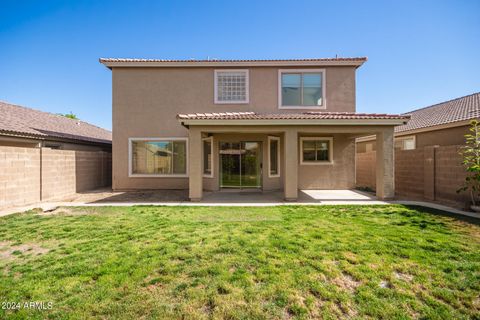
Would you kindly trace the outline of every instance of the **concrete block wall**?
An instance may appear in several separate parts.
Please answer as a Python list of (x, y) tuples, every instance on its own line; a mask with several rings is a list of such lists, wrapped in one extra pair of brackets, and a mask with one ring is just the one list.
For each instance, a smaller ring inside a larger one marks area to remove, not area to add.
[(453, 203), (468, 204), (470, 200), (469, 194), (465, 192), (459, 193), (456, 192), (460, 186), (462, 186), (465, 180), (467, 173), (462, 163), (462, 157), (459, 153), (461, 149), (461, 146), (446, 146), (435, 149), (435, 199), (445, 203)]
[[(451, 146), (428, 146), (411, 150), (395, 150), (395, 197), (407, 199), (433, 201), (461, 208), (465, 208), (469, 201), (469, 197), (467, 193), (456, 193), (457, 189), (463, 185), (467, 173), (462, 164), (462, 157), (459, 153), (462, 146), (458, 145)], [(375, 190), (375, 179), (376, 151), (358, 153), (356, 156), (356, 187), (368, 187)]]
[(356, 187), (365, 187), (369, 188), (373, 190), (375, 189), (376, 181), (376, 152), (372, 152), (356, 153)]
[(111, 153), (100, 151), (86, 151), (58, 150), (47, 148), (29, 148), (0, 146), (0, 208), (26, 205), (47, 200), (62, 200), (74, 194), (74, 193), (111, 185)]
[(77, 191), (82, 191), (92, 189), (98, 186), (106, 186), (106, 179), (105, 174), (104, 153), (94, 153), (85, 151), (81, 151), (76, 153), (76, 169), (75, 173), (76, 179), (76, 187)]
[(413, 199), (422, 199), (424, 192), (424, 151), (422, 147), (421, 149), (409, 150), (395, 150), (395, 188), (396, 196), (406, 197)]
[(74, 194), (76, 191), (76, 155), (77, 151), (65, 150), (58, 150), (46, 148), (41, 148), (42, 164), (42, 185), (41, 192), (42, 200), (57, 200), (65, 198), (66, 196)]
[(40, 201), (40, 149), (32, 148), (22, 148), (6, 146), (0, 146), (0, 208), (26, 205)]

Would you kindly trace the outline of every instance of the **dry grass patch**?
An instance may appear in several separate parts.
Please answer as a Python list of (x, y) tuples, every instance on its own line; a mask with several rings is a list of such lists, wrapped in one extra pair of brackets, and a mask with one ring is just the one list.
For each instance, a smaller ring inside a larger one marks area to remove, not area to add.
[(33, 243), (27, 243), (16, 245), (10, 241), (2, 241), (0, 244), (0, 259), (6, 259), (4, 260), (14, 259), (18, 259), (22, 255), (37, 256), (48, 253), (51, 250), (43, 247), (42, 247), (37, 244)]
[(350, 293), (354, 293), (356, 289), (360, 286), (361, 282), (356, 280), (351, 276), (347, 274), (343, 273), (338, 277), (336, 278), (331, 281), (334, 285), (343, 290)]
[(352, 319), (358, 316), (358, 313), (352, 305), (351, 303), (345, 303), (339, 302), (337, 301), (336, 303), (332, 304), (332, 310), (334, 314), (339, 318), (337, 319)]
[(407, 274), (408, 273), (404, 273), (397, 271), (395, 271), (394, 274), (395, 278), (400, 280), (408, 282), (412, 282), (413, 278), (414, 278), (413, 275)]
[(83, 215), (96, 214), (99, 212), (93, 207), (84, 207), (80, 208), (74, 207), (59, 207), (53, 210), (45, 211), (38, 212), (39, 215), (47, 216), (54, 215), (64, 215), (68, 216), (77, 215)]

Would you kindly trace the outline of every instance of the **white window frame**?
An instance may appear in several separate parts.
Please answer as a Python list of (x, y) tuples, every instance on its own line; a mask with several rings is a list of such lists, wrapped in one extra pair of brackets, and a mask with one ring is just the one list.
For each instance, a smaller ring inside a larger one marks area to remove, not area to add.
[[(280, 138), (275, 136), (268, 136), (268, 152), (267, 150), (268, 156), (268, 177), (271, 178), (276, 178), (280, 177), (281, 164), (280, 155)], [(271, 164), (270, 157), (271, 159), (270, 146), (272, 140), (277, 141), (277, 174), (271, 174), (271, 168), (270, 166)]]
[[(394, 139), (395, 141), (393, 142), (402, 141), (402, 148), (400, 150), (413, 150), (417, 149), (416, 144), (416, 137), (415, 135), (411, 135), (409, 136), (405, 136), (395, 137)], [(403, 144), (404, 140), (411, 140), (409, 139), (413, 139), (414, 147), (414, 149), (405, 149), (403, 148), (404, 146)]]
[[(189, 142), (187, 137), (132, 137), (128, 139), (128, 177), (137, 178), (135, 177), (144, 178), (184, 178), (188, 177), (189, 163), (188, 164), (189, 158)], [(132, 156), (132, 141), (186, 141), (186, 174), (137, 174), (133, 173)]]
[[(334, 164), (333, 155), (333, 137), (300, 137), (300, 164), (303, 165), (330, 165)], [(313, 141), (321, 140), (324, 141), (329, 141), (329, 161), (304, 161), (303, 158), (303, 141)]]
[[(326, 69), (278, 69), (278, 109), (292, 109), (296, 110), (301, 109), (308, 109), (323, 110), (327, 109), (326, 90)], [(322, 105), (320, 106), (282, 106), (282, 74), (286, 73), (322, 73)]]
[[(249, 102), (249, 70), (247, 69), (218, 69), (214, 70), (214, 103), (217, 104), (248, 104)], [(245, 83), (246, 87), (246, 98), (245, 100), (233, 101), (219, 101), (218, 98), (218, 74), (223, 72), (240, 72), (245, 74), (246, 79)]]
[[(202, 139), (202, 169), (203, 177), (210, 178), (214, 178), (214, 153), (213, 140), (213, 136), (205, 138)], [(209, 174), (205, 174), (204, 171), (205, 167), (204, 166), (204, 154), (203, 156), (204, 147), (203, 143), (208, 140), (210, 141), (211, 153), (211, 173)]]

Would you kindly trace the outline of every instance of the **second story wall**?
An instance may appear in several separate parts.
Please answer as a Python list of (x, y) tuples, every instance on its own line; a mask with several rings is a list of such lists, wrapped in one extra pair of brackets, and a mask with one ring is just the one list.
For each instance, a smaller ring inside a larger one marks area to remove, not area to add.
[(279, 69), (285, 70), (290, 68), (265, 67), (233, 68), (232, 69), (249, 69), (249, 103), (243, 104), (214, 104), (214, 71), (230, 68), (194, 68), (116, 67), (112, 69), (113, 111), (113, 128), (114, 138), (138, 137), (175, 136), (185, 136), (188, 132), (176, 120), (177, 113), (230, 112), (242, 112), (251, 111), (259, 113), (295, 113), (308, 111), (343, 112), (355, 112), (355, 67), (343, 66), (335, 67), (330, 66), (321, 68), (325, 70), (325, 95), (326, 109), (279, 109)]

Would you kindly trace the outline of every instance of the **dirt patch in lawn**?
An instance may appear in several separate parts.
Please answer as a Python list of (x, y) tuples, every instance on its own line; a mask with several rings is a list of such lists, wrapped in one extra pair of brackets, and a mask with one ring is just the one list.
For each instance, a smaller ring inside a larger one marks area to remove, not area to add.
[(332, 283), (336, 285), (338, 287), (348, 292), (353, 293), (355, 290), (361, 283), (349, 275), (342, 272), (341, 276), (338, 277), (332, 280)]
[(3, 259), (15, 259), (15, 258), (25, 254), (30, 255), (36, 256), (48, 253), (50, 250), (42, 247), (34, 243), (28, 243), (17, 245), (13, 245), (13, 243), (8, 241), (0, 241), (0, 258)]
[(394, 274), (395, 278), (408, 282), (411, 282), (413, 280), (413, 276), (409, 274), (404, 273), (397, 271), (395, 271)]
[(39, 213), (39, 214), (44, 216), (55, 215), (70, 215), (68, 216), (77, 215), (81, 215), (96, 214), (97, 212), (92, 208), (81, 208), (83, 209), (64, 207), (58, 207), (56, 209)]

